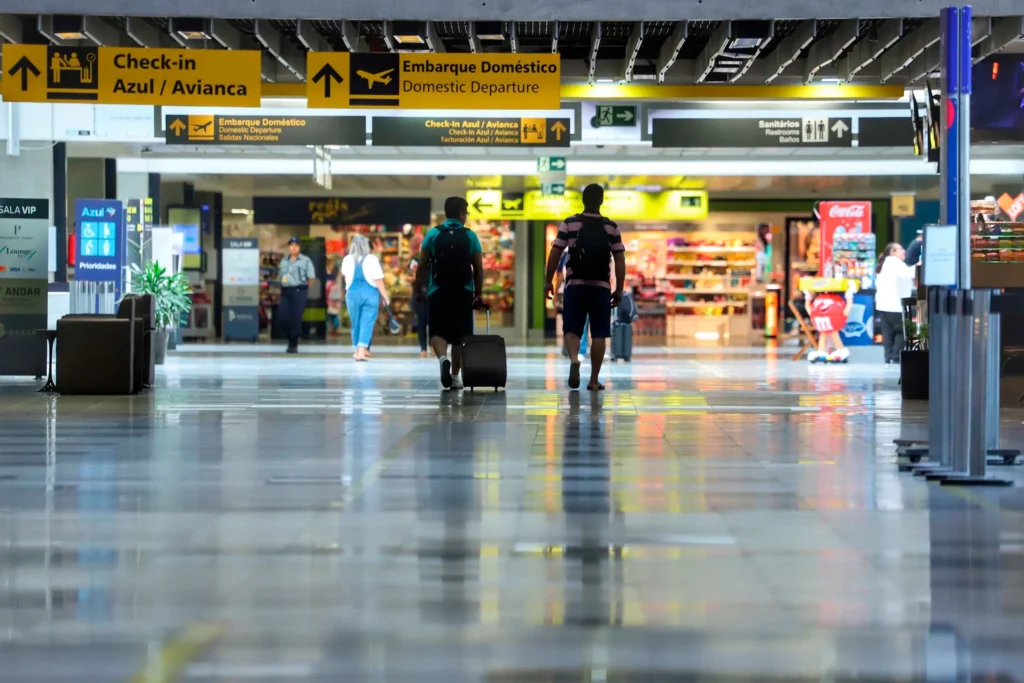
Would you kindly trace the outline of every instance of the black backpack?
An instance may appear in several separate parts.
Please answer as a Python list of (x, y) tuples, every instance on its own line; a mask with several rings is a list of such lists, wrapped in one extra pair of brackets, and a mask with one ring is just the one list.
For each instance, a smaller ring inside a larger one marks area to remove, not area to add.
[(451, 225), (443, 225), (438, 228), (439, 232), (432, 245), (431, 274), (433, 283), (442, 291), (456, 291), (465, 287), (473, 279), (471, 248), (467, 228)]
[(571, 272), (571, 279), (606, 282), (610, 279), (611, 242), (605, 228), (607, 220), (601, 217), (579, 215), (569, 220), (580, 220), (582, 224), (569, 251), (567, 266)]

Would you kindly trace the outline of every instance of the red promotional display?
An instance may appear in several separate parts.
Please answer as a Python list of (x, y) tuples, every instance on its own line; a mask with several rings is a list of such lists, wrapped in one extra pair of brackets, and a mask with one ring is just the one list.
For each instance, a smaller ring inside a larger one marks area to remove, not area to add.
[(829, 333), (841, 331), (847, 322), (846, 306), (847, 302), (844, 296), (836, 293), (823, 293), (814, 297), (809, 310), (809, 316), (814, 329), (820, 333)]
[(833, 260), (832, 255), (834, 238), (837, 233), (858, 234), (868, 234), (872, 233), (871, 216), (871, 201), (829, 201), (820, 203), (818, 207), (821, 245), (819, 275), (823, 277), (833, 277)]

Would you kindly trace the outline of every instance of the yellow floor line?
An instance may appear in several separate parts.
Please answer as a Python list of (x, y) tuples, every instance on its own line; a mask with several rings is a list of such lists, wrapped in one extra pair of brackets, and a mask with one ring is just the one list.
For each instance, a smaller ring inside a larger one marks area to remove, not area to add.
[(199, 655), (226, 631), (226, 627), (221, 624), (198, 622), (187, 627), (180, 633), (165, 643), (157, 654), (151, 657), (145, 664), (128, 682), (132, 683), (172, 683), (177, 680), (183, 668)]

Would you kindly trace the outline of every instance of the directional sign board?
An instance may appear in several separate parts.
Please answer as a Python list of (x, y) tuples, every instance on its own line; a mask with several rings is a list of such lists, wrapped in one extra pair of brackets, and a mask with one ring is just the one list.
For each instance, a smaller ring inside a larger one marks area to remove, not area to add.
[(652, 119), (652, 147), (698, 148), (805, 147), (852, 147), (852, 118), (804, 117), (799, 118), (699, 119)]
[(605, 127), (632, 127), (636, 125), (637, 118), (636, 105), (598, 105), (596, 108), (596, 114), (591, 121), (592, 126), (596, 128)]
[(566, 168), (566, 161), (565, 157), (560, 157), (548, 156), (548, 157), (539, 157), (537, 167), (538, 173), (559, 172), (565, 172)]
[(366, 144), (365, 117), (306, 116), (212, 115), (186, 115), (170, 114), (165, 116), (165, 132), (167, 144), (299, 145), (342, 145), (357, 146)]
[(468, 214), (470, 219), (505, 220), (517, 219), (524, 217), (524, 194), (520, 192), (504, 192), (500, 190), (469, 190), (466, 194), (466, 199), (469, 205)]
[(466, 194), (466, 198), (468, 205), (468, 214), (470, 219), (489, 219), (501, 217), (502, 199), (502, 190), (469, 190)]
[(569, 147), (569, 118), (488, 118), (438, 117), (424, 118), (398, 117), (376, 118), (372, 122), (372, 145), (451, 147), (486, 146)]
[(312, 52), (307, 55), (307, 101), (310, 108), (447, 109), (516, 109), (555, 110), (560, 108), (560, 59), (558, 54), (524, 54), (370, 53)]
[(5, 101), (36, 102), (79, 102), (112, 104), (259, 107), (261, 92), (261, 54), (257, 51), (164, 49), (4, 44), (2, 49), (3, 65), (2, 94)]
[(914, 133), (912, 118), (908, 117), (859, 117), (858, 146), (863, 147), (908, 147), (913, 145)]
[(566, 187), (564, 183), (542, 183), (541, 188), (541, 193), (544, 195), (563, 195), (566, 191)]

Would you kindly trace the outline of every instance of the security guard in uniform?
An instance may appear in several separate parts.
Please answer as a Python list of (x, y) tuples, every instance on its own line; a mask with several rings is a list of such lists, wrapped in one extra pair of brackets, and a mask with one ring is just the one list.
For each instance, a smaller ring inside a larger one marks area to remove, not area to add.
[(309, 288), (313, 283), (316, 276), (313, 262), (306, 256), (300, 253), (300, 240), (293, 236), (288, 243), (289, 254), (279, 265), (282, 290), (279, 310), (289, 341), (286, 353), (297, 353), (299, 336), (301, 336), (303, 316), (307, 301)]

